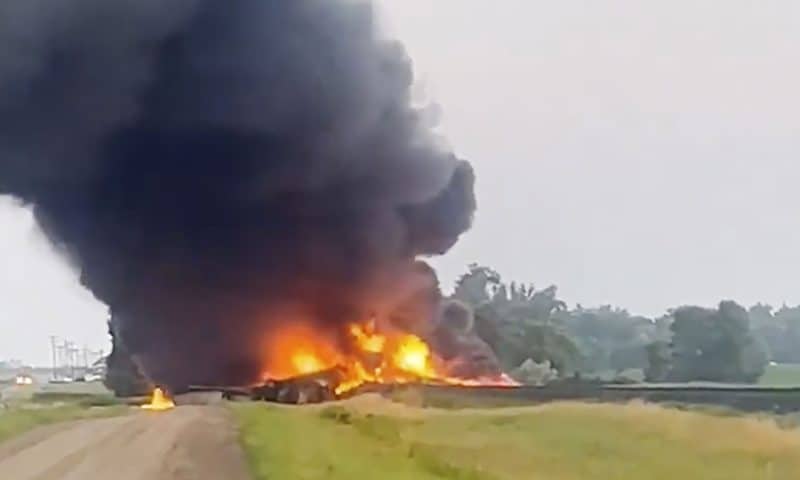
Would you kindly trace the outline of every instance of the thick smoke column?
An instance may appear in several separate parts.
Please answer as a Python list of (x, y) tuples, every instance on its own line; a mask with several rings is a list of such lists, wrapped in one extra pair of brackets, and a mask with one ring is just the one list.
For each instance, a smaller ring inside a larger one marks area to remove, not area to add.
[(365, 1), (323, 0), (3, 0), (0, 4), (0, 194), (10, 194), (31, 206), (46, 233), (81, 270), (81, 281), (112, 310), (112, 327), (152, 379), (170, 384), (247, 381), (257, 376), (263, 356), (263, 335), (278, 323), (297, 318), (332, 327), (391, 306), (398, 285), (413, 277), (415, 255), (444, 253), (469, 226), (475, 206), (471, 166), (442, 149), (423, 113), (411, 106), (412, 66), (401, 45), (380, 37), (372, 5)]

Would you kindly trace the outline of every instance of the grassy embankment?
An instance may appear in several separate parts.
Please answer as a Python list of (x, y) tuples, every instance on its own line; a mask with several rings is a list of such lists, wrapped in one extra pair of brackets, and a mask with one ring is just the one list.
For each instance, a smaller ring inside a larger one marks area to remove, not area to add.
[(610, 405), (566, 403), (520, 408), (447, 411), (408, 407), (378, 399), (362, 398), (336, 406), (292, 408), (253, 404), (236, 406), (234, 410), (241, 423), (242, 441), (257, 480), (371, 479), (544, 480), (663, 480), (686, 479), (721, 480), (786, 480), (800, 478), (800, 432), (781, 429), (772, 422), (748, 417), (722, 417), (640, 404)]
[[(761, 386), (770, 387), (800, 387), (800, 364), (778, 364), (767, 366), (764, 373), (757, 383)], [(585, 378), (599, 379), (610, 382), (618, 378), (623, 378), (642, 383), (645, 379), (643, 369), (629, 369), (624, 371), (620, 372), (610, 370), (583, 374)]]
[(11, 396), (8, 389), (4, 398), (4, 404), (0, 411), (0, 442), (39, 426), (65, 421), (109, 416), (121, 414), (129, 409), (121, 404), (109, 394), (81, 393), (73, 393), (68, 391), (48, 392), (37, 392), (32, 388), (11, 387), (15, 390)]
[(759, 380), (759, 384), (763, 386), (790, 387), (800, 387), (800, 364), (780, 364), (776, 365), (771, 365), (767, 367), (764, 374)]

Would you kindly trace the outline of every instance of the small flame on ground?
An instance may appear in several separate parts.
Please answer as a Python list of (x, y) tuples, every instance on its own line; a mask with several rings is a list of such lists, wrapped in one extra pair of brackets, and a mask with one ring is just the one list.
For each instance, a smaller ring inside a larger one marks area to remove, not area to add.
[(168, 397), (161, 388), (155, 388), (153, 392), (151, 402), (140, 407), (146, 410), (157, 411), (162, 411), (171, 409), (175, 407), (173, 400)]

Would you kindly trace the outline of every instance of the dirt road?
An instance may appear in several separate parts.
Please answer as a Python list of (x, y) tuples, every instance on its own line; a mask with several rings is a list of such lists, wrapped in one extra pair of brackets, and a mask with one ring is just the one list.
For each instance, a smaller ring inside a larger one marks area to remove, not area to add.
[(223, 407), (184, 406), (167, 412), (142, 412), (122, 417), (84, 421), (42, 428), (0, 445), (0, 479), (7, 480), (245, 480), (249, 478), (243, 456), (238, 446), (232, 419)]

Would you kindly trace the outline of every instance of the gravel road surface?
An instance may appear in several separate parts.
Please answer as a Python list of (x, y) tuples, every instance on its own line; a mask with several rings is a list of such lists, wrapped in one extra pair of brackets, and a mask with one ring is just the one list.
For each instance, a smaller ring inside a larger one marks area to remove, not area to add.
[(81, 421), (45, 427), (0, 444), (0, 479), (8, 480), (247, 480), (249, 477), (243, 455), (238, 445), (236, 431), (230, 414), (223, 407), (185, 406), (164, 412), (140, 412), (120, 417)]

